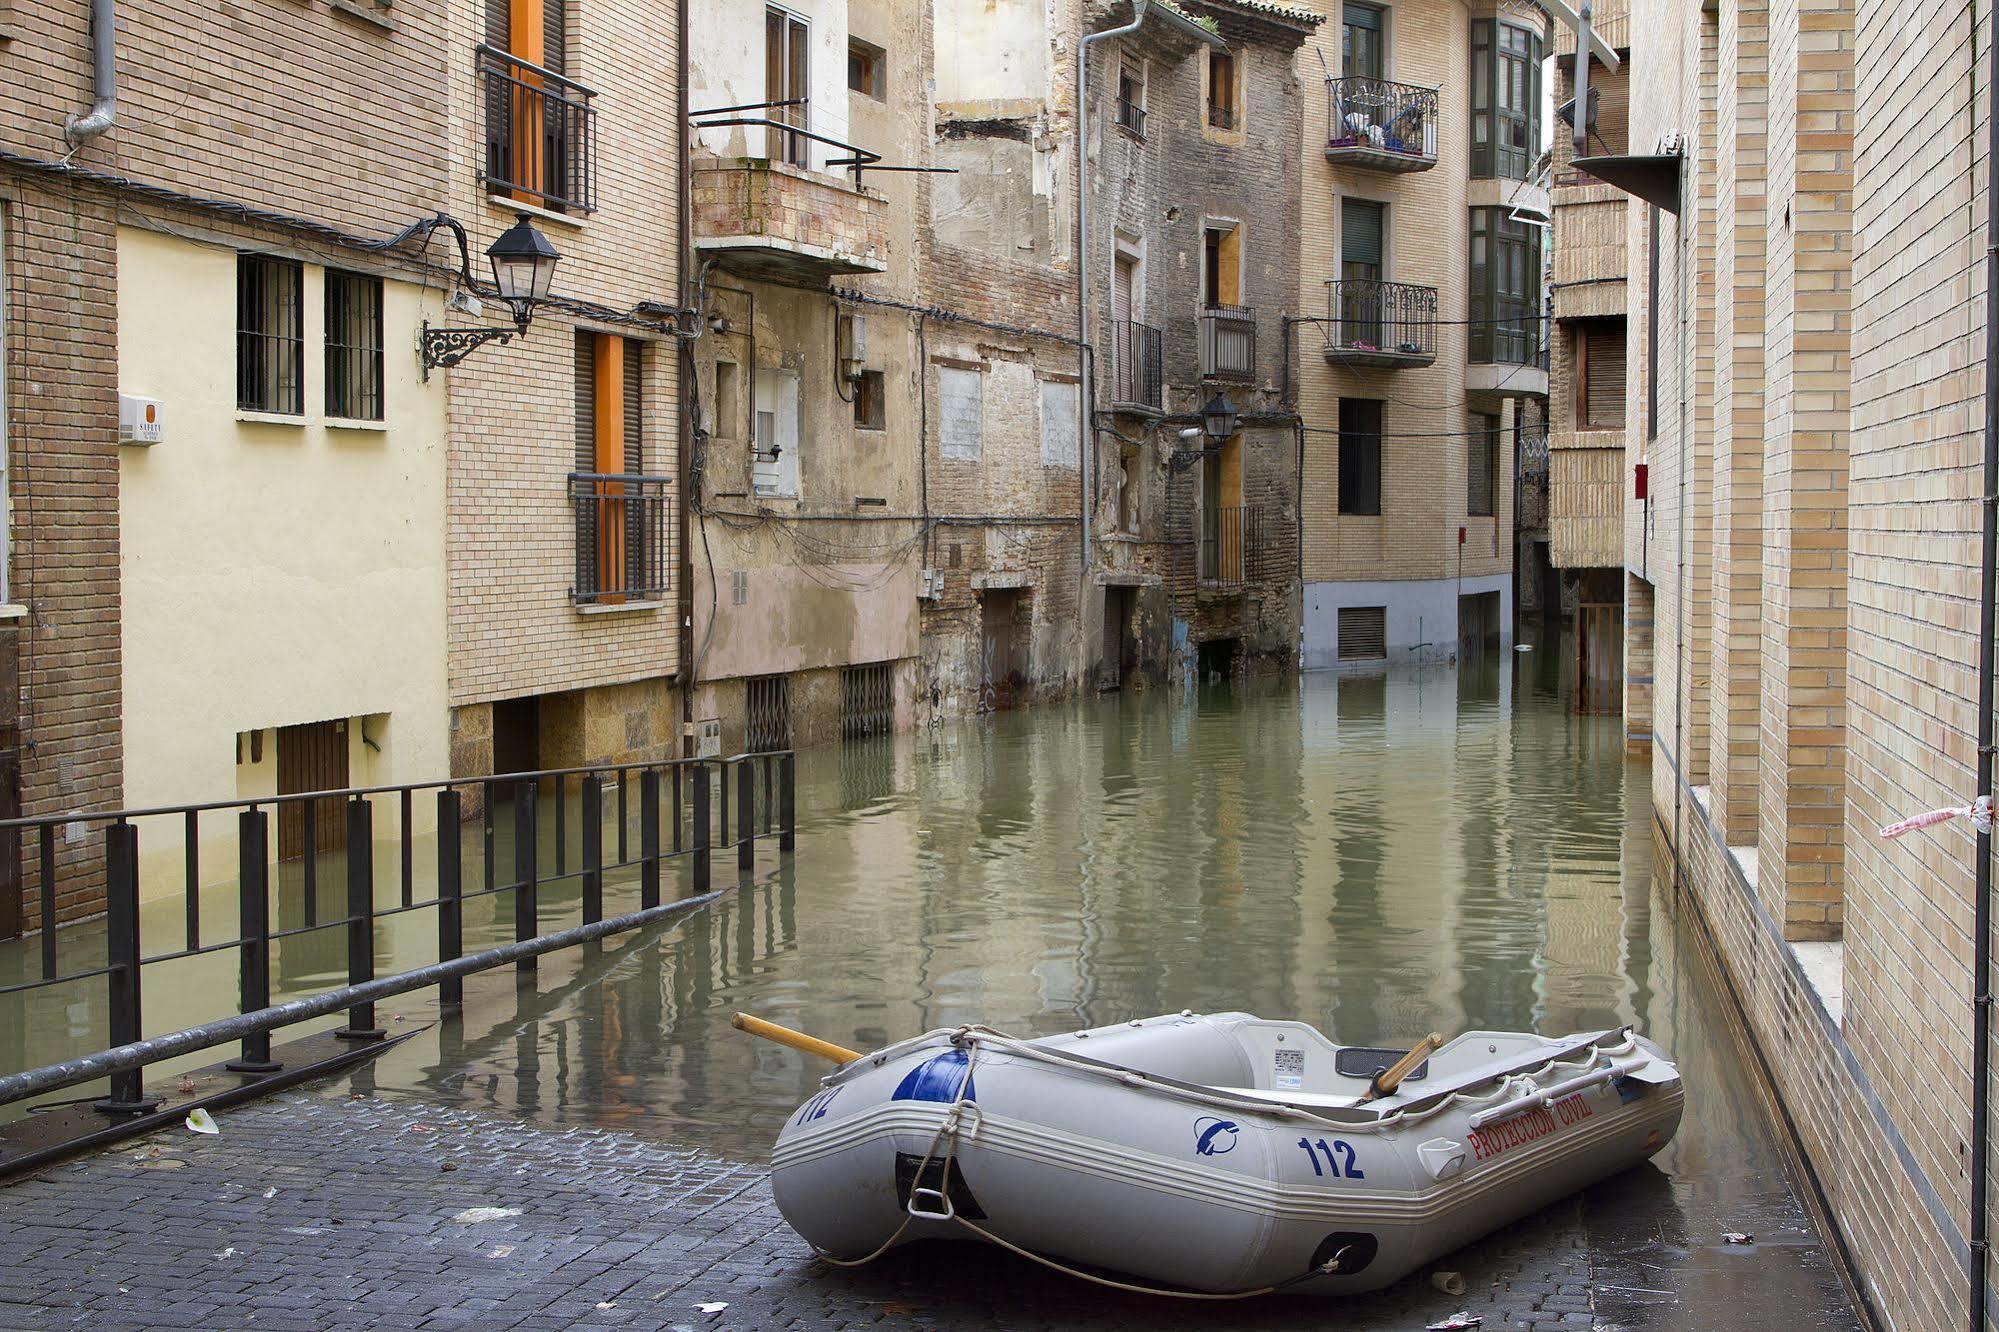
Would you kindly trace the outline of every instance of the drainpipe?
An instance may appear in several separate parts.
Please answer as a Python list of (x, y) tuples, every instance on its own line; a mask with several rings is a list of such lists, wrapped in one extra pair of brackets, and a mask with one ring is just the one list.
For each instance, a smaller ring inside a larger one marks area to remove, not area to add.
[[(1999, 190), (1988, 178), (1985, 319), (1985, 359), (1981, 565), (1977, 694), (1976, 797), (1991, 795), (1994, 760), (1995, 595), (1999, 571)], [(1987, 1176), (1989, 1153), (1989, 1054), (1992, 1008), (1992, 835), (1989, 821), (1976, 824), (1974, 909), (1972, 1131), (1970, 1240), (1971, 1262), (1970, 1332), (1984, 1332), (1986, 1323), (1987, 1254), (1989, 1243)], [(1990, 50), (1987, 163), (1999, 161), (1999, 82), (1992, 83), (1992, 74), (1999, 74), (1999, 41)]]
[[(678, 563), (679, 591), (676, 601), (679, 667), (677, 680), (683, 736), (674, 749), (682, 757), (689, 756), (689, 727), (693, 719), (693, 593), (691, 460), (697, 443), (694, 409), (685, 386), (694, 387), (698, 403), (698, 365), (689, 338), (677, 340), (685, 380), (681, 398), (678, 473), (681, 480), (678, 525), (680, 556)], [(693, 259), (691, 216), (690, 141), (687, 88), (689, 70), (688, 47), (688, 2), (677, 7), (676, 107), (678, 159), (676, 202), (678, 206), (679, 303), (684, 311), (694, 307), (689, 267)], [(706, 312), (694, 309), (694, 334), (698, 335)]]
[(116, 37), (115, 0), (91, 0), (91, 23), (95, 104), (82, 117), (71, 117), (65, 122), (64, 137), (73, 149), (111, 129), (116, 118)]

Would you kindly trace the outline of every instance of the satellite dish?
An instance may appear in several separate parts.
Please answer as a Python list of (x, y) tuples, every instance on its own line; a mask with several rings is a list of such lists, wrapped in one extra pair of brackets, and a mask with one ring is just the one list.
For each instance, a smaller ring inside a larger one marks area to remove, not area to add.
[[(1593, 84), (1587, 89), (1587, 105), (1585, 129), (1594, 130), (1598, 117), (1600, 100), (1598, 87)], [(1556, 114), (1561, 121), (1574, 129), (1575, 124), (1574, 115), (1575, 99), (1571, 98), (1557, 106)]]

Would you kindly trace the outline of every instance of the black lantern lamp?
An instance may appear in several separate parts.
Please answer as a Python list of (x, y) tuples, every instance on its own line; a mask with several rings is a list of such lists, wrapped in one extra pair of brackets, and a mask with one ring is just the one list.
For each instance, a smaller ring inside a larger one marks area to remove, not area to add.
[(1213, 445), (1217, 445), (1236, 434), (1239, 420), (1239, 411), (1233, 402), (1223, 393), (1218, 392), (1200, 411), (1202, 432)]
[[(532, 318), (533, 306), (549, 297), (559, 252), (531, 223), (526, 213), (519, 213), (516, 222), (500, 235), (487, 251), (498, 296), (513, 313), (514, 329), (487, 327), (436, 328), (423, 324), (420, 347), (425, 379), (431, 369), (455, 366), (487, 342), (507, 343), (517, 331), (524, 334)], [(473, 286), (467, 237), (461, 224), (441, 214), (411, 228), (433, 231), (439, 226), (448, 227), (457, 238), (461, 254), (460, 282), (469, 290)]]

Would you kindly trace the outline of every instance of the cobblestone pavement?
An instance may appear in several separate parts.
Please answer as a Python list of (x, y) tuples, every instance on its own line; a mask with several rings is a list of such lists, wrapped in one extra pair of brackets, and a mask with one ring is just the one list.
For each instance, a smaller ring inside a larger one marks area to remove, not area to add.
[[(610, 1131), (542, 1127), (396, 1095), (344, 1098), (297, 1090), (219, 1115), (221, 1135), (203, 1138), (174, 1128), (44, 1172), (0, 1192), (0, 1328), (93, 1328), (637, 1328), (700, 1332), (782, 1328), (1420, 1328), (1461, 1308), (1483, 1316), (1485, 1328), (1750, 1326), (1710, 1320), (1672, 1298), (1671, 1273), (1631, 1257), (1659, 1237), (1608, 1244), (1621, 1255), (1614, 1318), (1592, 1294), (1593, 1251), (1606, 1249), (1585, 1213), (1618, 1214), (1618, 1199), (1568, 1201), (1450, 1258), (1470, 1287), (1460, 1298), (1438, 1294), (1421, 1275), (1378, 1295), (1334, 1304), (1300, 1297), (1197, 1307), (1106, 1292), (1053, 1276), (989, 1248), (958, 1244), (915, 1245), (857, 1272), (822, 1267), (777, 1213), (762, 1169)], [(1763, 1288), (1763, 1310), (1787, 1309), (1782, 1292)], [(1679, 1267), (1700, 1265), (1682, 1250)]]

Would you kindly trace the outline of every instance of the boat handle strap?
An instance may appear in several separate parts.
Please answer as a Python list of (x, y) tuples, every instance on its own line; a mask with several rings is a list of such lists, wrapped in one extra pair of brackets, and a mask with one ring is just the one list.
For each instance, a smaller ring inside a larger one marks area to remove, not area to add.
[[(930, 1221), (950, 1221), (956, 1219), (955, 1208), (944, 1190), (919, 1186), (912, 1187), (906, 1209), (909, 1216), (918, 1219)], [(919, 1205), (919, 1199), (935, 1199), (938, 1207), (934, 1209), (930, 1207)]]

